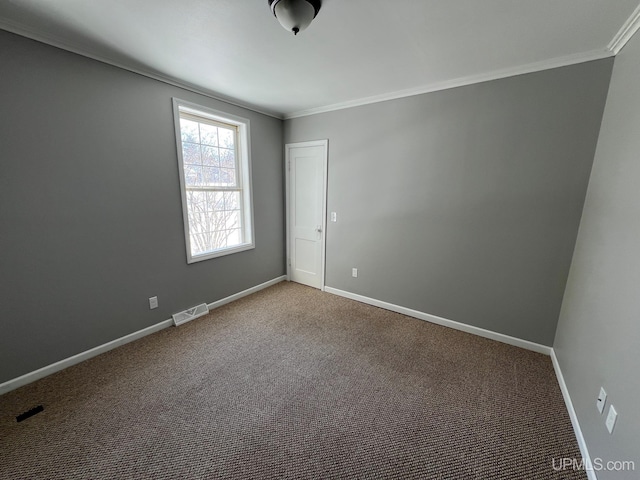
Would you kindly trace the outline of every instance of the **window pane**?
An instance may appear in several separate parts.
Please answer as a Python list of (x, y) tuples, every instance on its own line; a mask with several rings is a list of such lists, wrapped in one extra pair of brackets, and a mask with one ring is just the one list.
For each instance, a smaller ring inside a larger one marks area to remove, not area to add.
[(221, 166), (227, 168), (236, 168), (235, 158), (235, 154), (234, 150), (222, 148), (219, 149), (220, 153), (219, 154)]
[(224, 128), (218, 128), (219, 146), (226, 148), (233, 149), (235, 148), (235, 130), (228, 129)]
[(240, 192), (224, 192), (224, 210), (235, 210), (240, 208)]
[(213, 166), (220, 167), (220, 159), (217, 147), (202, 146), (202, 162), (204, 166)]
[(216, 250), (220, 248), (225, 248), (227, 245), (227, 237), (224, 230), (217, 230), (209, 234), (211, 243), (211, 250)]
[(207, 200), (205, 192), (195, 191), (191, 190), (187, 190), (186, 194), (188, 211), (201, 212), (206, 211), (206, 202)]
[(235, 169), (231, 169), (221, 168), (220, 170), (219, 179), (220, 185), (225, 186), (236, 186), (236, 173)]
[(225, 227), (223, 223), (224, 219), (221, 212), (209, 211), (206, 215), (207, 223), (206, 227), (208, 227), (206, 231), (212, 233), (220, 230)]
[(230, 229), (236, 229), (241, 227), (240, 220), (240, 213), (237, 209), (233, 211), (225, 211), (225, 227), (223, 228)]
[(218, 128), (214, 126), (207, 124), (202, 124), (201, 122), (200, 127), (201, 143), (205, 145), (218, 146), (218, 136), (217, 132)]
[(185, 183), (187, 187), (200, 186), (202, 185), (202, 179), (203, 175), (202, 171), (202, 167), (199, 166), (185, 165), (184, 169), (185, 177)]
[(220, 169), (216, 167), (203, 167), (203, 185), (210, 186), (215, 186), (220, 184)]
[(240, 229), (233, 229), (235, 230), (231, 230), (227, 231), (227, 246), (230, 247), (234, 246), (239, 245), (242, 243), (242, 238)]
[(180, 125), (182, 141), (183, 142), (200, 143), (200, 139), (199, 132), (198, 123), (190, 120), (182, 119), (180, 121)]
[(201, 233), (205, 233), (208, 231), (206, 227), (207, 227), (206, 222), (206, 213), (202, 213), (193, 211), (190, 211), (188, 216), (189, 216), (190, 231), (192, 234)]
[(199, 255), (211, 250), (210, 243), (207, 238), (207, 234), (190, 234), (191, 246), (191, 250), (193, 255)]
[(224, 196), (227, 193), (219, 192), (207, 192), (207, 210), (209, 211), (224, 210)]
[(193, 164), (197, 165), (201, 164), (200, 147), (198, 144), (183, 142), (183, 159), (185, 164)]

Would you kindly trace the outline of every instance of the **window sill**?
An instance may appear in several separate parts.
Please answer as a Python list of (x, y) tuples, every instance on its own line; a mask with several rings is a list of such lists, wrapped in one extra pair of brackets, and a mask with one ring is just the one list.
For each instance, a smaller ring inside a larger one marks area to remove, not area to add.
[(216, 251), (195, 256), (188, 256), (187, 261), (188, 264), (196, 263), (202, 261), (220, 257), (256, 248), (254, 243), (248, 243), (233, 247), (219, 250)]

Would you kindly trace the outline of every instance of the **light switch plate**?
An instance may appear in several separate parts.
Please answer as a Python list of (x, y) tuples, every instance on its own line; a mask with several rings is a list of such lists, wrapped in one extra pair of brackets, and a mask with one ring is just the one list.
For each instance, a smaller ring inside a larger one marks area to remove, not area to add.
[(598, 410), (601, 414), (603, 413), (606, 401), (607, 395), (606, 391), (601, 387), (597, 400), (597, 404), (596, 405)]
[(358, 269), (356, 268), (352, 268), (352, 277), (357, 278), (358, 276)]
[(330, 217), (331, 222), (337, 222), (337, 212), (331, 212)]
[(612, 433), (616, 423), (617, 417), (617, 412), (612, 404), (609, 409), (609, 412), (607, 416), (606, 423), (607, 430), (608, 430), (611, 435)]

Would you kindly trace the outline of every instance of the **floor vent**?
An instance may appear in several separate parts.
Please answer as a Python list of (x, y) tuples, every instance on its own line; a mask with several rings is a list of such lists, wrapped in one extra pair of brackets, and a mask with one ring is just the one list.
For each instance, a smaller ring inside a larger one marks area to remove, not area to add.
[(16, 419), (17, 422), (21, 422), (43, 411), (44, 409), (42, 405), (38, 405), (38, 406), (17, 416)]
[(177, 313), (172, 316), (173, 317), (174, 325), (177, 326), (207, 314), (209, 313), (208, 305), (204, 303), (188, 309), (184, 311)]

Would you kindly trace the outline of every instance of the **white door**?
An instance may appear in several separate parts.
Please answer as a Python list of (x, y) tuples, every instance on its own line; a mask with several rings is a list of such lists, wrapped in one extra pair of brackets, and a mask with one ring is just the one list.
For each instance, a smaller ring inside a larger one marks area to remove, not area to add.
[(324, 288), (324, 275), (326, 196), (327, 151), (328, 140), (290, 144), (286, 144), (287, 192), (287, 237), (288, 272), (289, 280), (320, 289)]

